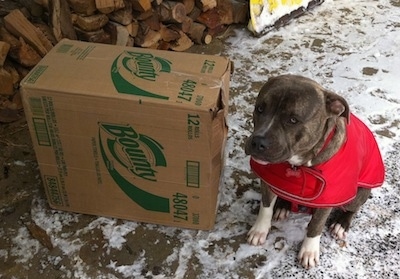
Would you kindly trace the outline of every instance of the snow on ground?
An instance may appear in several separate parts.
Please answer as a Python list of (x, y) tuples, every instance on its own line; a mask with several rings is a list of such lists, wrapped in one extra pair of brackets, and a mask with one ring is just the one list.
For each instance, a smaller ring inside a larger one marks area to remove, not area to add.
[[(57, 266), (64, 278), (284, 278), (399, 278), (400, 262), (399, 165), (400, 157), (400, 9), (398, 0), (357, 1), (328, 0), (319, 7), (292, 22), (287, 26), (258, 38), (252, 37), (246, 29), (237, 29), (229, 39), (222, 55), (228, 56), (234, 61), (235, 69), (231, 82), (231, 96), (226, 166), (223, 175), (217, 221), (214, 230), (208, 232), (187, 230), (103, 218), (85, 219), (80, 215), (47, 210), (44, 199), (39, 198), (32, 204), (32, 219), (50, 235), (54, 246), (61, 250), (62, 256), (49, 255), (47, 261), (42, 261), (43, 269), (48, 265)], [(355, 220), (346, 242), (336, 242), (325, 231), (322, 238), (320, 266), (311, 270), (302, 269), (296, 259), (300, 243), (304, 235), (309, 215), (291, 214), (288, 220), (273, 223), (273, 228), (264, 246), (256, 247), (246, 244), (246, 233), (255, 219), (260, 197), (257, 180), (253, 180), (243, 148), (244, 141), (250, 133), (252, 106), (259, 89), (269, 76), (290, 73), (305, 75), (347, 98), (352, 109), (376, 134), (387, 167), (387, 178), (383, 187), (373, 191), (373, 196), (365, 205)], [(40, 249), (38, 242), (30, 237), (25, 229), (20, 229), (11, 241), (15, 244), (11, 252), (0, 249), (0, 259), (18, 255), (19, 262), (27, 262)], [(136, 240), (149, 241), (149, 236), (153, 245), (130, 253), (132, 259), (111, 256), (128, 244), (133, 249), (140, 244)], [(90, 262), (82, 260), (82, 249), (89, 244), (92, 252), (99, 257), (97, 261)], [(148, 269), (150, 260), (158, 263), (158, 268)], [(67, 264), (75, 266), (72, 270), (67, 268)]]

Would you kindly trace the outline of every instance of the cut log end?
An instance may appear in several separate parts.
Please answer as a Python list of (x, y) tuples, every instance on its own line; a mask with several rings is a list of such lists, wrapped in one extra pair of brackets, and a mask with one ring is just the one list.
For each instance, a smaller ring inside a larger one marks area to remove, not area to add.
[(207, 45), (211, 43), (213, 39), (213, 37), (209, 34), (205, 34), (202, 39), (202, 42)]

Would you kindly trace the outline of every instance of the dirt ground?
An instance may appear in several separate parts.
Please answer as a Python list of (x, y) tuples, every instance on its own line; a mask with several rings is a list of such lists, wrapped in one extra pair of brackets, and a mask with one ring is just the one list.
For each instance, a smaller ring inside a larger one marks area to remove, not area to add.
[[(29, 133), (26, 122), (23, 116), (21, 120), (8, 124), (0, 123), (0, 148), (1, 152), (0, 159), (1, 170), (0, 183), (0, 226), (3, 233), (6, 227), (10, 234), (3, 234), (0, 240), (0, 247), (5, 248), (13, 245), (10, 241), (13, 233), (17, 232), (20, 227), (30, 222), (30, 210), (33, 196), (37, 194), (43, 195), (43, 190), (38, 182), (38, 169)], [(1, 273), (7, 278), (24, 276), (24, 269), (15, 262), (15, 258), (10, 258), (2, 264)]]

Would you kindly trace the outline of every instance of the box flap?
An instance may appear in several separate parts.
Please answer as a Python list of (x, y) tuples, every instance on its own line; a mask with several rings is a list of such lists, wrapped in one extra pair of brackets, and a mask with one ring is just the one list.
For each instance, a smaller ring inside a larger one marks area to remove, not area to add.
[(194, 106), (200, 109), (213, 109), (219, 106), (221, 96), (222, 78), (230, 69), (229, 59), (224, 57), (154, 50), (89, 43), (64, 39), (52, 49), (21, 83), (22, 87), (33, 88), (55, 92), (67, 92), (71, 94), (82, 94), (124, 99), (136, 99), (140, 102), (168, 102), (173, 105), (180, 106)]

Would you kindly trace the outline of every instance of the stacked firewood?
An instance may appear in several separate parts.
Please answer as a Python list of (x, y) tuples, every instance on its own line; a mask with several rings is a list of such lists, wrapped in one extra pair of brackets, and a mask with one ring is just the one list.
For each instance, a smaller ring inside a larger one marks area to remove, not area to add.
[(223, 31), (228, 25), (236, 23), (246, 23), (248, 19), (248, 0), (242, 0), (33, 0), (19, 0), (21, 8), (10, 11), (3, 19), (0, 25), (0, 122), (9, 122), (18, 117), (18, 111), (22, 109), (18, 88), (19, 82), (40, 59), (59, 41), (64, 38), (101, 43), (179, 51), (184, 51), (188, 49), (194, 44), (209, 44), (217, 34)]
[(201, 44), (210, 42), (213, 35), (227, 25), (234, 23), (244, 23), (247, 19), (247, 3), (234, 0), (216, 0), (97, 0), (90, 1), (79, 0), (69, 0), (72, 12), (72, 22), (78, 38), (82, 40), (104, 42), (114, 44), (139, 46), (180, 51), (186, 50), (194, 43)]
[[(43, 32), (51, 42), (66, 38), (103, 43), (177, 50), (182, 51), (187, 49), (194, 44), (207, 44), (212, 40), (213, 36), (227, 26), (233, 23), (246, 23), (248, 19), (248, 0), (34, 0), (19, 0), (27, 6), (22, 12), (23, 15), (33, 19), (33, 23), (37, 28), (37, 18), (45, 18), (45, 22), (51, 27), (51, 32)], [(23, 20), (17, 12), (13, 11), (4, 18), (7, 30), (19, 37), (25, 26), (20, 26)]]

